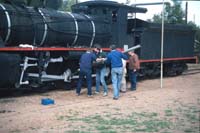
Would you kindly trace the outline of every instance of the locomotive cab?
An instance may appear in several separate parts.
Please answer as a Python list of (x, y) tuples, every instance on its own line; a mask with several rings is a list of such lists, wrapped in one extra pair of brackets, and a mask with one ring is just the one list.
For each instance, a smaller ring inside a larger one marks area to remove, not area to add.
[[(82, 13), (90, 15), (94, 17), (94, 18), (98, 16), (98, 18), (100, 17), (104, 22), (110, 25), (110, 29), (104, 29), (111, 33), (110, 42), (110, 44), (116, 44), (117, 46), (122, 48), (125, 45), (129, 45), (129, 47), (136, 45), (132, 43), (134, 42), (133, 34), (129, 32), (127, 32), (128, 24), (128, 15), (134, 13), (144, 13), (148, 10), (145, 8), (131, 7), (131, 6), (120, 4), (116, 2), (108, 1), (89, 1), (87, 2), (79, 3), (75, 5), (72, 6), (72, 11), (75, 13)], [(108, 47), (110, 46), (106, 46), (104, 47)], [(102, 30), (102, 29), (103, 28), (99, 29)]]

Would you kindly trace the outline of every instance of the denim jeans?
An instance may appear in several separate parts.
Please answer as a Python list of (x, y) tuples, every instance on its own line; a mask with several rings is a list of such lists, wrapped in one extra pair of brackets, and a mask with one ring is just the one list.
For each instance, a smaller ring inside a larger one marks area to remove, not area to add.
[(88, 93), (86, 94), (91, 95), (92, 95), (92, 88), (91, 90), (92, 84), (92, 74), (91, 76), (92, 72), (90, 69), (84, 69), (86, 70), (82, 69), (84, 70), (80, 70), (78, 84), (77, 83), (76, 93), (79, 94), (80, 94), (82, 85), (82, 80), (83, 82), (85, 75), (86, 77), (87, 85)]
[(114, 98), (119, 98), (119, 93), (121, 85), (122, 76), (123, 72), (123, 68), (122, 67), (118, 67), (116, 68), (112, 68), (111, 72), (112, 80), (113, 92)]
[(137, 72), (136, 71), (134, 72), (133, 70), (129, 70), (129, 77), (131, 84), (131, 90), (136, 90), (137, 76)]
[(96, 92), (97, 92), (101, 91), (99, 90), (100, 84), (101, 83), (103, 87), (105, 93), (106, 92), (107, 94), (108, 90), (105, 80), (106, 71), (106, 67), (102, 67), (104, 68), (98, 69), (96, 71)]

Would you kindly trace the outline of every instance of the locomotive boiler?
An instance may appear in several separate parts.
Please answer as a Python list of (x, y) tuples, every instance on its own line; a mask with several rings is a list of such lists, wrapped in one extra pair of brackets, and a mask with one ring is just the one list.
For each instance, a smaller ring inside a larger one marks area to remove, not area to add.
[[(104, 50), (108, 50), (109, 46), (114, 43), (118, 48), (129, 47), (133, 47), (137, 45), (142, 47), (135, 52), (139, 55), (142, 66), (140, 73), (144, 76), (157, 75), (159, 74), (160, 48), (160, 38), (161, 28), (160, 24), (153, 24), (136, 18), (130, 17), (131, 14), (144, 13), (148, 10), (145, 8), (134, 7), (110, 1), (89, 1), (87, 2), (79, 3), (72, 6), (72, 12), (65, 12), (44, 8), (29, 7), (22, 5), (17, 5), (1, 3), (0, 8), (0, 63), (1, 68), (0, 72), (2, 76), (0, 76), (0, 86), (9, 85), (14, 85), (18, 87), (22, 85), (39, 85), (48, 82), (53, 83), (58, 80), (69, 82), (73, 79), (77, 79), (77, 75), (79, 57), (86, 48), (92, 48), (96, 44), (101, 45)], [(164, 43), (165, 44), (164, 49), (164, 71), (166, 75), (172, 73), (182, 73), (186, 67), (185, 63), (190, 62), (194, 62), (196, 58), (195, 58), (193, 53), (194, 37), (195, 31), (193, 31), (191, 27), (183, 25), (166, 25), (165, 30), (166, 31)]]
[(5, 43), (5, 46), (17, 46), (21, 44), (28, 44), (39, 47), (61, 46), (66, 47), (71, 47), (82, 46), (91, 47), (95, 43), (103, 44), (105, 45), (109, 44), (109, 39), (111, 35), (109, 23), (100, 17), (93, 17), (86, 14), (81, 14), (51, 10), (43, 8), (23, 7), (16, 6), (5, 4), (0, 5), (1, 10), (0, 19), (1, 17), (0, 29), (1, 27), (1, 32), (0, 36)]

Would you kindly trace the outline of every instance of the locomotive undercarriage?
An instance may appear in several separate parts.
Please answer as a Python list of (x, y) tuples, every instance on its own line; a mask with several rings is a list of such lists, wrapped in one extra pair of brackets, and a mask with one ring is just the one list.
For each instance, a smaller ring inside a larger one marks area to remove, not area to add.
[[(8, 61), (8, 57), (5, 57), (6, 63), (0, 64), (2, 65), (0, 66), (5, 65), (6, 70), (0, 70), (3, 72), (8, 71), (5, 75), (11, 74), (8, 76), (14, 78), (11, 80), (6, 77), (5, 78), (4, 80), (6, 80), (8, 85), (12, 83), (17, 88), (26, 86), (37, 87), (47, 84), (52, 84), (60, 88), (66, 88), (65, 84), (69, 84), (79, 78), (78, 77), (79, 68), (78, 65), (79, 57), (77, 56), (76, 55), (73, 59), (71, 56), (69, 57), (68, 53), (62, 54), (61, 53), (56, 55), (50, 52), (38, 52), (37, 50), (37, 53), (32, 53), (28, 52), (29, 54), (23, 52), (19, 54), (17, 54), (17, 59), (20, 59), (20, 63), (16, 63), (19, 61), (12, 61), (15, 60), (14, 56), (9, 57), (10, 58)], [(155, 78), (160, 76), (160, 62), (147, 62), (145, 63), (141, 63), (141, 68), (139, 72), (138, 76), (142, 78)], [(187, 69), (187, 67), (186, 62), (182, 61), (171, 61), (167, 62), (164, 62), (164, 67), (163, 72), (164, 76), (173, 76), (183, 74), (181, 73)], [(109, 70), (110, 70), (108, 67), (108, 75), (110, 74)], [(95, 77), (95, 73), (91, 76)], [(11, 56), (10, 52), (8, 55)], [(16, 70), (11, 70), (14, 69)]]
[[(15, 83), (15, 87), (19, 88), (20, 86), (29, 85), (33, 87), (37, 87), (47, 82), (53, 82), (61, 80), (62, 81), (67, 83), (71, 82), (72, 79), (76, 79), (79, 77), (78, 76), (74, 74), (77, 74), (75, 66), (77, 66), (76, 62), (78, 61), (74, 60), (72, 63), (70, 60), (68, 60), (66, 56), (60, 55), (56, 55), (56, 57), (52, 57), (49, 51), (45, 52), (37, 52), (37, 57), (33, 56), (23, 56), (20, 64), (21, 70), (19, 81)], [(74, 67), (73, 65), (74, 63)], [(71, 69), (70, 67), (71, 65)]]
[[(23, 53), (22, 57), (21, 58), (20, 69), (20, 74), (16, 83), (15, 84), (15, 88), (18, 88), (22, 86), (40, 87), (41, 85), (50, 84), (51, 84), (58, 88), (70, 88), (65, 85), (71, 86), (71, 83), (79, 78), (78, 73), (79, 75), (79, 60), (80, 52), (75, 52), (76, 54), (71, 56), (67, 53), (62, 54), (62, 51), (59, 55), (58, 53), (51, 56), (51, 53), (47, 51), (48, 52), (39, 52), (37, 51), (36, 53), (27, 55)], [(110, 72), (110, 67), (109, 69), (108, 67), (106, 76), (108, 77), (108, 76)], [(96, 76), (93, 72), (92, 77)], [(37, 58), (36, 56), (32, 55), (37, 55)]]
[[(187, 66), (185, 62), (183, 61), (176, 61), (172, 62), (164, 62), (163, 69), (163, 75), (166, 76), (174, 76), (182, 74), (186, 69), (187, 71)], [(149, 78), (155, 78), (160, 76), (160, 62), (156, 62), (158, 63), (145, 63), (141, 65), (141, 70), (140, 68), (139, 75), (140, 77)]]
[[(36, 87), (43, 84), (44, 83), (48, 82), (61, 83), (69, 83), (73, 80), (79, 79), (78, 78), (78, 74), (79, 70), (78, 68), (74, 69), (73, 67), (78, 66), (76, 65), (70, 67), (66, 67), (65, 63), (68, 64), (72, 63), (73, 61), (64, 61), (63, 57), (54, 58), (50, 58), (47, 60), (43, 60), (35, 58), (25, 57), (23, 61), (24, 62), (21, 66), (21, 74), (19, 82), (18, 86), (19, 85), (27, 85), (36, 86)], [(186, 70), (187, 66), (185, 62), (183, 61), (177, 61), (175, 62), (165, 62), (163, 72), (164, 76), (174, 76), (182, 74), (182, 72)], [(155, 78), (160, 76), (160, 63), (144, 63), (146, 64), (142, 64), (141, 68), (138, 74), (140, 75), (137, 75), (141, 78)], [(49, 69), (53, 69), (56, 67), (55, 63), (59, 64), (63, 67), (60, 70), (51, 74), (52, 70), (50, 71), (49, 72), (48, 67), (53, 67)], [(35, 68), (39, 70), (35, 72), (34, 73)], [(54, 67), (50, 66), (50, 65), (54, 64), (55, 66)], [(78, 63), (74, 59), (74, 63)], [(92, 77), (95, 77), (95, 74), (93, 74)], [(64, 87), (59, 85), (61, 88)], [(27, 63), (30, 61), (32, 63)], [(109, 71), (107, 75), (111, 74), (109, 73)], [(31, 69), (31, 67), (34, 68), (34, 69)], [(109, 69), (108, 71), (111, 69), (107, 68)]]

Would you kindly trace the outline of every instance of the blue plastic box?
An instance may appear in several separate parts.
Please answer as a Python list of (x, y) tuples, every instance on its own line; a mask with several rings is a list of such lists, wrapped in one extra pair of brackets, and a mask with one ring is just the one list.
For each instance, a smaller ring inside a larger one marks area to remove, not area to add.
[(41, 104), (44, 105), (54, 104), (54, 100), (49, 98), (45, 98), (41, 100)]

